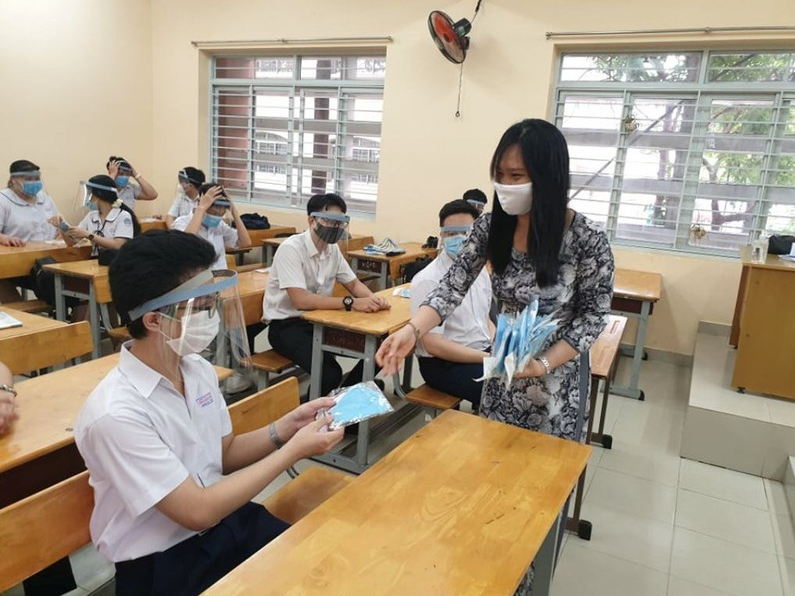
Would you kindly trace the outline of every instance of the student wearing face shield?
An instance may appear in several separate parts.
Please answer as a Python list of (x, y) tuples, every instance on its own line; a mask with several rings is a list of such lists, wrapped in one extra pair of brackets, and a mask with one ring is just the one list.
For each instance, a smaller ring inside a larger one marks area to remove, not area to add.
[[(308, 230), (285, 239), (275, 254), (263, 299), (263, 322), (269, 323), (268, 340), (275, 351), (290, 359), (308, 373), (311, 373), (313, 325), (300, 317), (304, 311), (331, 309), (364, 312), (374, 312), (390, 308), (388, 301), (374, 295), (356, 276), (343, 256), (337, 243), (345, 234), (349, 223), (345, 201), (336, 194), (313, 195), (307, 203)], [(342, 370), (332, 354), (323, 353), (322, 395), (326, 395), (343, 382)], [(360, 361), (344, 380), (343, 386), (352, 385), (362, 380), (363, 362)], [(350, 294), (342, 298), (332, 296), (335, 282), (342, 284)]]
[[(10, 175), (7, 188), (0, 190), (0, 244), (6, 246), (24, 246), (27, 242), (48, 241), (60, 236), (60, 232), (57, 228), (62, 220), (52, 198), (44, 190), (39, 166), (28, 160), (17, 160), (10, 164)], [(31, 275), (25, 277), (0, 281), (0, 302), (13, 302), (21, 299), (16, 287), (35, 290), (35, 284)]]
[(475, 188), (476, 189), (471, 189), (464, 192), (462, 199), (477, 209), (478, 215), (482, 214), (488, 201), (486, 194), (482, 190)]
[[(478, 411), (483, 382), (474, 380), (483, 377), (483, 359), (489, 355), (494, 329), (489, 317), (492, 298), (491, 282), (485, 270), (481, 270), (460, 304), (441, 325), (431, 330), (416, 347), (420, 370), (424, 380), (431, 387), (470, 402), (474, 413)], [(457, 257), (466, 238), (479, 214), (476, 208), (464, 200), (455, 200), (444, 205), (439, 213), (441, 250), (435, 259), (412, 278), (410, 294), (412, 315), (415, 315), (427, 297), (438, 285)]]
[(179, 191), (165, 219), (168, 228), (172, 228), (175, 221), (180, 217), (192, 215), (199, 202), (200, 189), (205, 182), (205, 175), (203, 171), (193, 167), (186, 167), (179, 171), (178, 176)]
[[(108, 175), (113, 178), (119, 191), (119, 199), (133, 211), (135, 210), (135, 204), (136, 200), (143, 200), (145, 201), (154, 200), (158, 197), (158, 193), (150, 183), (144, 179), (143, 175), (137, 172), (135, 168), (126, 160), (122, 157), (116, 156), (110, 156), (106, 164)], [(131, 178), (136, 181), (132, 182)]]
[(252, 499), (279, 475), (301, 459), (326, 452), (342, 439), (343, 431), (322, 432), (330, 418), (314, 419), (320, 408), (333, 406), (332, 399), (321, 399), (300, 406), (268, 427), (235, 436), (213, 367), (198, 354), (218, 337), (219, 329), (233, 329), (241, 310), (234, 272), (210, 271), (216, 252), (209, 243), (196, 236), (173, 230), (149, 232), (126, 243), (110, 267), (109, 278), (114, 305), (118, 311), (128, 313), (131, 340), (123, 345), (117, 366), (101, 381), (84, 404), (75, 427), (76, 445), (85, 461), (94, 491), (94, 508), (90, 525), (92, 539), (100, 553), (116, 565), (116, 595), (148, 594), (199, 594), (289, 527)]
[[(236, 248), (246, 248), (251, 246), (250, 238), (237, 209), (222, 187), (215, 182), (211, 182), (200, 186), (198, 204), (191, 215), (185, 215), (176, 219), (173, 224), (173, 229), (184, 231), (198, 236), (207, 240), (216, 248), (216, 260), (212, 267), (214, 269), (226, 269), (226, 260), (225, 247)], [(236, 228), (231, 227), (223, 219), (227, 211), (231, 211)]]

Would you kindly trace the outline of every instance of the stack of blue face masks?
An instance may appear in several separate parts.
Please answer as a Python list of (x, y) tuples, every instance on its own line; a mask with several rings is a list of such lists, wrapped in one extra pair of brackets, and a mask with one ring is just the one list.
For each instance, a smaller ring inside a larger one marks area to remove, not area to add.
[(335, 399), (336, 404), (327, 411), (322, 409), (317, 413), (317, 418), (330, 414), (334, 420), (329, 426), (329, 430), (334, 430), (394, 411), (392, 406), (378, 387), (374, 382), (369, 381), (336, 390), (328, 396)]
[(484, 376), (480, 379), (499, 378), (506, 386), (511, 383), (515, 373), (524, 369), (535, 356), (540, 352), (548, 338), (558, 329), (558, 321), (552, 314), (538, 317), (538, 300), (534, 299), (520, 314), (499, 314), (497, 321), (497, 327), (491, 356), (484, 359)]

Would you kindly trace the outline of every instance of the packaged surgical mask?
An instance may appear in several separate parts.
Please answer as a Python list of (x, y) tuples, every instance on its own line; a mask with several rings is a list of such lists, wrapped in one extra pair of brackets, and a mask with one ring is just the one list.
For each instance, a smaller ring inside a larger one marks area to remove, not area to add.
[(41, 191), (43, 187), (43, 183), (40, 181), (26, 181), (22, 183), (23, 191), (26, 195), (31, 196), (35, 196)]
[(530, 212), (532, 204), (532, 183), (513, 185), (508, 185), (500, 184), (495, 182), (494, 185), (500, 205), (505, 213), (512, 215), (522, 215)]
[(207, 228), (214, 228), (219, 226), (222, 220), (222, 217), (208, 214), (204, 214), (202, 221), (202, 224)]
[(333, 397), (336, 403), (333, 407), (327, 410), (323, 409), (318, 411), (317, 418), (321, 418), (329, 414), (333, 419), (329, 426), (329, 430), (336, 430), (378, 416), (392, 412), (393, 408), (382, 392), (374, 382), (369, 381), (336, 390), (328, 396)]

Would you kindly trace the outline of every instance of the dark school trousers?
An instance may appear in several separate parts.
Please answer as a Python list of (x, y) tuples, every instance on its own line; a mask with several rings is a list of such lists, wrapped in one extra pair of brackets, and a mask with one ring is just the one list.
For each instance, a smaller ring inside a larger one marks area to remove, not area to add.
[(419, 357), (418, 361), (421, 374), (424, 380), (430, 387), (470, 402), (474, 413), (478, 413), (483, 386), (483, 382), (473, 380), (483, 376), (483, 366), (480, 362), (476, 364), (468, 363), (456, 363), (433, 357)]

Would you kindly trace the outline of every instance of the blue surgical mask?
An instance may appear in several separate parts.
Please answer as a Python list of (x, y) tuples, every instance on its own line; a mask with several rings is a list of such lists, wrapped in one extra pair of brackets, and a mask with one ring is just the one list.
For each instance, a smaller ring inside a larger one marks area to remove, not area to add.
[(26, 181), (22, 183), (23, 191), (26, 195), (30, 196), (34, 196), (38, 194), (42, 189), (43, 185), (41, 181)]
[(451, 258), (455, 259), (459, 253), (465, 239), (465, 235), (457, 234), (459, 235), (450, 236), (443, 239), (443, 248), (448, 254)]
[(222, 217), (208, 214), (204, 214), (202, 221), (202, 224), (207, 228), (214, 228), (218, 226), (222, 220)]
[(98, 205), (96, 201), (89, 201), (88, 206), (87, 204), (88, 211), (98, 211)]
[(120, 175), (116, 177), (115, 181), (118, 187), (121, 188), (125, 188), (128, 184), (129, 180), (129, 176), (124, 176)]

